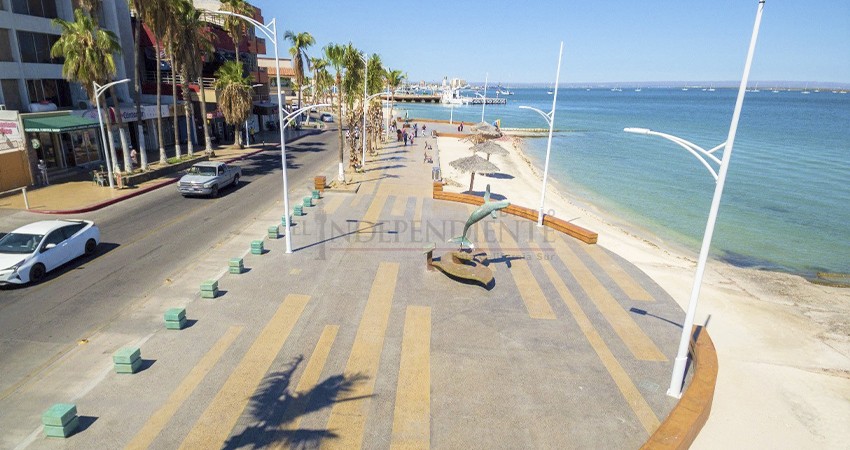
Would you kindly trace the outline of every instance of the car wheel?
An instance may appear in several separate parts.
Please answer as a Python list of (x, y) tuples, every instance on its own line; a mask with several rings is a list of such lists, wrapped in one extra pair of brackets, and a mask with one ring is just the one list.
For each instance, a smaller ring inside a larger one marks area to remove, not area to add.
[(90, 239), (86, 242), (85, 247), (85, 255), (91, 256), (96, 250), (97, 246), (97, 242), (93, 239)]
[(240, 179), (239, 175), (236, 175), (232, 184), (234, 186), (238, 186), (240, 181)]
[(39, 282), (39, 281), (43, 280), (46, 274), (46, 270), (43, 264), (37, 263), (31, 267), (29, 274), (30, 282), (35, 283)]
[(218, 197), (218, 186), (216, 185), (214, 185), (211, 190), (211, 194), (210, 194), (212, 198)]

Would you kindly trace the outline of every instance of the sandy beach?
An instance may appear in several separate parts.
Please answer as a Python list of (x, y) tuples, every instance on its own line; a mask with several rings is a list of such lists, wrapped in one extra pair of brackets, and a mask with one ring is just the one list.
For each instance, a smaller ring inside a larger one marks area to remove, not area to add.
[[(699, 449), (728, 448), (845, 448), (850, 440), (850, 317), (850, 290), (812, 284), (799, 276), (737, 267), (710, 259), (704, 278), (696, 319), (696, 324), (706, 324), (716, 346), (720, 369), (711, 417), (693, 445)], [(557, 216), (599, 233), (599, 245), (616, 253), (637, 266), (674, 297), (684, 310), (690, 297), (697, 257), (696, 253), (671, 245), (608, 214), (559, 191), (551, 182), (546, 191), (546, 208)], [(502, 176), (476, 175), (473, 191), (483, 191), (488, 183), (493, 193), (503, 195), (513, 203), (537, 209), (540, 199), (541, 172), (522, 152), (522, 139), (506, 136), (496, 141), (510, 153), (506, 156), (493, 155), (491, 159), (501, 170)], [(468, 190), (470, 176), (450, 168), (448, 162), (470, 155), (471, 143), (447, 136), (437, 139), (443, 179), (448, 182), (446, 190), (460, 192)], [(658, 380), (659, 384), (667, 386), (670, 380)]]

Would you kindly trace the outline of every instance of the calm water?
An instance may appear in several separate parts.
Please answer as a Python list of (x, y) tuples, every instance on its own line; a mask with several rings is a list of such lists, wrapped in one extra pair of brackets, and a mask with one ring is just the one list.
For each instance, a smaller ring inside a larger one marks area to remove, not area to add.
[[(810, 274), (817, 271), (850, 273), (850, 94), (784, 92), (776, 93), (767, 90), (746, 95), (712, 248), (713, 257), (739, 265)], [(694, 157), (670, 141), (655, 137), (625, 134), (623, 127), (642, 127), (673, 134), (709, 149), (726, 140), (737, 90), (720, 88), (713, 92), (692, 89), (688, 91), (644, 88), (641, 92), (573, 89), (560, 89), (556, 117), (556, 133), (553, 140), (550, 174), (567, 192), (662, 238), (698, 251), (715, 185), (713, 178)], [(552, 98), (544, 89), (515, 89), (506, 106), (487, 105), (484, 119), (491, 123), (499, 118), (503, 127), (547, 127), (543, 119), (534, 112), (518, 109), (519, 104), (550, 111)], [(449, 106), (399, 104), (413, 117), (449, 119)], [(481, 106), (453, 107), (454, 120), (480, 122)], [(526, 151), (542, 166), (547, 139), (543, 138), (526, 139)]]

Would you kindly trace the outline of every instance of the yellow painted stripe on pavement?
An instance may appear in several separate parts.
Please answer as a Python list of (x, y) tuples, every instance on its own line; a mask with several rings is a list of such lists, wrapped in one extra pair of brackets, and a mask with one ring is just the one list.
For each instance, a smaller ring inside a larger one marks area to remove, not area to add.
[(323, 210), (326, 214), (334, 214), (336, 211), (342, 204), (345, 198), (342, 194), (338, 194), (323, 198), (324, 201), (320, 204)]
[(382, 349), (398, 275), (399, 263), (381, 262), (379, 266), (361, 319), (344, 373), (344, 378), (356, 380), (351, 389), (333, 405), (326, 430), (338, 436), (323, 440), (321, 448), (334, 449), (361, 449), (365, 425), (370, 403), (370, 397), (373, 393)]
[[(577, 301), (553, 266), (546, 258), (541, 258), (541, 265), (552, 283), (576, 321), (581, 330), (640, 422), (649, 435), (655, 431), (660, 424), (659, 420), (624, 369), (617, 360)], [(538, 247), (536, 251), (541, 251)]]
[(375, 195), (370, 205), (359, 224), (358, 231), (369, 229), (370, 231), (378, 221), (387, 199), (387, 195)]
[(392, 437), (390, 448), (396, 450), (430, 449), (430, 365), (431, 313), (431, 307), (419, 306), (407, 306), (402, 342), (400, 365), (393, 420)]
[(211, 448), (221, 448), (254, 392), (262, 381), (310, 299), (308, 295), (289, 294), (249, 349), (181, 444), (180, 449)]
[(357, 207), (364, 198), (368, 197), (375, 192), (376, 187), (376, 183), (372, 182), (367, 183), (361, 183), (360, 187), (354, 197), (351, 203), (351, 207)]
[(574, 276), (584, 291), (602, 314), (636, 359), (648, 361), (667, 361), (666, 357), (634, 321), (624, 309), (581, 260), (568, 244), (561, 238), (555, 238), (552, 243), (558, 256)]
[[(331, 349), (339, 329), (339, 325), (326, 325), (309, 359), (292, 396), (292, 400), (284, 412), (282, 430), (297, 430), (309, 401), (309, 394), (319, 383), (320, 376), (323, 371)], [(279, 449), (286, 448), (289, 442), (279, 441), (272, 448)]]
[[(541, 288), (529, 266), (527, 261), (523, 259), (512, 259), (510, 262), (511, 266), (509, 272), (513, 278), (522, 299), (528, 311), (530, 317), (534, 319), (541, 319), (554, 320), (556, 317)], [(502, 228), (496, 237), (501, 239), (502, 253), (506, 255), (517, 255), (522, 257), (522, 252), (518, 250), (519, 246), (506, 227), (501, 223)]]
[(391, 210), (391, 216), (396, 217), (402, 217), (405, 215), (407, 203), (408, 201), (408, 197), (403, 195), (396, 195), (394, 201), (393, 206)]
[(587, 251), (594, 261), (604, 270), (629, 298), (640, 301), (654, 301), (654, 298), (630, 275), (624, 270), (609, 256), (607, 252), (597, 246), (590, 246)]
[(126, 447), (126, 449), (144, 449), (148, 448), (187, 399), (235, 340), (244, 328), (240, 326), (230, 326), (224, 334), (191, 370), (171, 394), (160, 409), (150, 416), (147, 421), (133, 439)]

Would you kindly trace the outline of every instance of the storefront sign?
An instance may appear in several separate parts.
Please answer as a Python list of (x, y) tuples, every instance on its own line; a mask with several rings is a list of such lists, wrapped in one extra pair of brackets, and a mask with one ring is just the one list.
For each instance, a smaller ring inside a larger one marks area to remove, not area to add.
[(15, 111), (0, 110), (0, 150), (6, 150), (21, 147), (23, 138), (21, 130), (18, 123), (18, 113)]
[[(137, 111), (135, 107), (124, 107), (120, 109), (122, 116), (123, 122), (134, 122), (138, 120)], [(155, 105), (142, 105), (142, 120), (157, 119), (157, 109)], [(76, 110), (72, 112), (72, 114), (96, 120), (98, 119), (97, 109), (92, 109), (90, 110)], [(162, 118), (171, 117), (171, 109), (170, 105), (163, 105), (160, 107)], [(114, 113), (116, 108), (109, 108), (112, 112), (111, 118), (115, 117)], [(182, 105), (178, 105), (179, 113), (182, 113)]]

